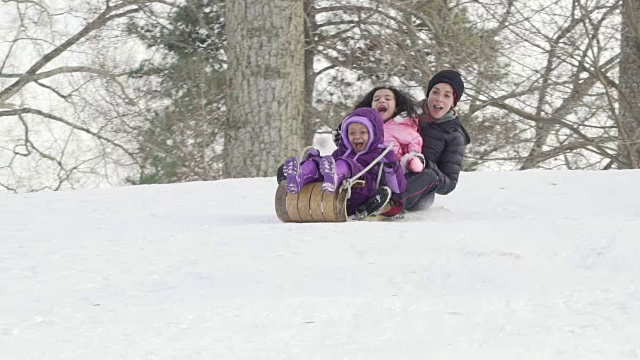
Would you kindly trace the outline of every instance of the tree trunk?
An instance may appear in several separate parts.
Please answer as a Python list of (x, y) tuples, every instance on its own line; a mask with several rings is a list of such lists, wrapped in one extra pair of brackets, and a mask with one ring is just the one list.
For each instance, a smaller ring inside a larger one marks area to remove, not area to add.
[(305, 105), (305, 112), (303, 124), (303, 140), (305, 145), (312, 145), (316, 129), (315, 115), (313, 111), (314, 91), (315, 87), (316, 73), (314, 67), (314, 61), (316, 54), (316, 50), (313, 41), (313, 33), (318, 30), (315, 16), (312, 12), (314, 0), (304, 0), (304, 9), (306, 22), (305, 25), (305, 58), (304, 62), (305, 72), (305, 94), (304, 99)]
[(621, 53), (619, 82), (620, 86), (620, 107), (619, 142), (618, 148), (619, 156), (623, 163), (619, 164), (619, 168), (640, 168), (640, 0), (623, 0), (622, 22)]
[(224, 148), (224, 178), (274, 176), (279, 164), (302, 148), (304, 100), (304, 55), (303, 0), (229, 0), (226, 4), (226, 32), (228, 40), (227, 54), (229, 63), (226, 95), (227, 117)]

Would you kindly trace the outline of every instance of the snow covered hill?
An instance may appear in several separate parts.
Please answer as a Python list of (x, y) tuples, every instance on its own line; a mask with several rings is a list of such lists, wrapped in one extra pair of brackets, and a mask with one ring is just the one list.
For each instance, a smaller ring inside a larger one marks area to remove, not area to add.
[(265, 178), (0, 196), (0, 359), (369, 359), (640, 359), (640, 171), (528, 171), (464, 173), (456, 192), (436, 199), (434, 207), (396, 222), (355, 222), (340, 224), (287, 224), (278, 222), (273, 209), (275, 178)]

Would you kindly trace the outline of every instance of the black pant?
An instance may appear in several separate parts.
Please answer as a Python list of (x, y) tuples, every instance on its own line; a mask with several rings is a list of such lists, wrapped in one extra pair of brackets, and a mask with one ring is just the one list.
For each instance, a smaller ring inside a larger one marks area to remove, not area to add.
[(439, 184), (438, 177), (431, 169), (426, 169), (418, 173), (407, 173), (405, 176), (407, 183), (405, 192), (398, 194), (393, 194), (392, 199), (403, 203), (403, 208), (406, 210), (420, 210), (428, 208), (434, 202), (435, 192)]

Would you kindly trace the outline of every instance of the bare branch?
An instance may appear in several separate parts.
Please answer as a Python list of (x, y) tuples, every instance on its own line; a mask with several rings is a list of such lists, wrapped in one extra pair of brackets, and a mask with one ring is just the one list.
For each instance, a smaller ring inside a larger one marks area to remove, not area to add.
[(135, 158), (134, 154), (133, 154), (127, 149), (123, 146), (116, 142), (100, 134), (85, 127), (75, 124), (60, 117), (37, 109), (27, 108), (19, 108), (19, 109), (4, 111), (0, 111), (0, 117), (13, 116), (17, 116), (25, 114), (31, 114), (40, 116), (63, 124), (77, 130), (88, 134), (100, 140), (110, 144), (121, 150), (132, 158)]
[(134, 3), (124, 2), (117, 5), (109, 7), (100, 14), (92, 21), (71, 37), (42, 57), (27, 70), (23, 76), (0, 92), (0, 104), (7, 102), (13, 96), (19, 92), (23, 87), (29, 83), (40, 79), (34, 78), (41, 69), (68, 49), (79, 42), (89, 34), (107, 24), (108, 22), (141, 11), (137, 8), (119, 11), (133, 5)]

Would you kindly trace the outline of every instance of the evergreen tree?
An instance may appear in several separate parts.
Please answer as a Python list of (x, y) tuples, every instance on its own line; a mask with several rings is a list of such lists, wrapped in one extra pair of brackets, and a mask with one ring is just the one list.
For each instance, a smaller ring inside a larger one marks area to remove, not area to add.
[(166, 105), (149, 112), (144, 124), (139, 131), (139, 147), (141, 162), (144, 166), (139, 179), (130, 179), (132, 183), (164, 183), (218, 179), (222, 174), (222, 141), (224, 134), (225, 108), (224, 91), (226, 62), (224, 52), (225, 40), (223, 16), (224, 12), (224, 0), (188, 0), (175, 11), (165, 25), (160, 21), (131, 28), (150, 48), (160, 50), (163, 55), (158, 63), (147, 61), (141, 65), (137, 76), (152, 75), (161, 79), (150, 95)]

